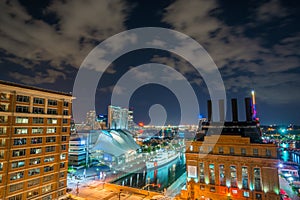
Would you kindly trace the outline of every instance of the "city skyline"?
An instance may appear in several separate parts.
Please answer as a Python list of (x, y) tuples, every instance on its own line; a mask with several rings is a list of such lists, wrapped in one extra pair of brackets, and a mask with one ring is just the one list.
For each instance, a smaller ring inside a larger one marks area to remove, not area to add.
[[(299, 3), (295, 1), (233, 1), (229, 2), (217, 1), (174, 1), (154, 2), (120, 1), (104, 1), (47, 1), (39, 2), (17, 1), (1, 2), (0, 20), (2, 24), (0, 31), (1, 44), (0, 51), (1, 80), (9, 81), (59, 91), (72, 92), (76, 74), (82, 62), (93, 48), (104, 40), (122, 31), (142, 27), (160, 27), (167, 28), (181, 32), (193, 38), (206, 50), (218, 67), (226, 88), (227, 102), (231, 98), (238, 98), (240, 103), (245, 96), (250, 96), (252, 88), (256, 91), (257, 115), (260, 119), (262, 124), (300, 124), (299, 105), (300, 96), (298, 92), (300, 84), (298, 77), (300, 70), (300, 57), (298, 53), (300, 34), (297, 24), (300, 18)], [(125, 54), (112, 63), (100, 81), (95, 96), (97, 114), (106, 113), (110, 100), (112, 90), (122, 76), (132, 68), (150, 62), (156, 62), (173, 67), (189, 81), (195, 92), (199, 102), (200, 113), (206, 115), (206, 101), (210, 99), (206, 85), (201, 76), (197, 74), (193, 66), (180, 56), (160, 50), (143, 49)], [(161, 104), (165, 108), (168, 122), (176, 124), (180, 115), (179, 104), (172, 91), (165, 87), (157, 84), (149, 84), (141, 87), (132, 95), (129, 106), (134, 108), (134, 118), (137, 122), (142, 121), (146, 124), (150, 122), (148, 111), (153, 104)], [(136, 79), (143, 79), (151, 74), (136, 74)], [(193, 124), (197, 123), (198, 118), (184, 120)], [(118, 86), (117, 93), (124, 93), (124, 88)], [(179, 77), (170, 77), (172, 82)], [(244, 107), (242, 102), (239, 107)], [(83, 110), (84, 114), (89, 110)], [(227, 118), (231, 118), (230, 113)]]

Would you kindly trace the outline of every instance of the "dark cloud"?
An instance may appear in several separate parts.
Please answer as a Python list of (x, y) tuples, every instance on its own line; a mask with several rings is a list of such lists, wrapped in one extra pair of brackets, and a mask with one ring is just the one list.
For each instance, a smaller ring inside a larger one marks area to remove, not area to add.
[[(249, 18), (249, 23), (232, 26), (227, 24), (226, 21), (219, 18), (211, 14), (215, 9), (219, 12), (225, 12), (217, 1), (186, 1), (178, 0), (166, 8), (166, 12), (163, 21), (172, 25), (175, 29), (193, 37), (206, 48), (221, 71), (225, 82), (226, 89), (230, 92), (238, 92), (254, 88), (264, 94), (261, 99), (266, 102), (281, 103), (293, 102), (297, 99), (300, 100), (300, 96), (293, 93), (274, 99), (274, 90), (278, 93), (287, 94), (286, 91), (299, 89), (300, 82), (296, 74), (290, 73), (283, 73), (290, 70), (299, 69), (300, 65), (299, 48), (299, 41), (300, 37), (299, 33), (292, 36), (287, 34), (279, 40), (272, 43), (273, 46), (265, 47), (265, 37), (257, 30), (255, 37), (250, 37), (246, 34), (250, 27), (257, 26), (277, 20), (284, 19), (290, 15), (280, 2), (275, 0), (256, 5), (254, 10), (250, 5), (249, 10), (252, 14)], [(292, 83), (293, 87), (289, 88)]]
[[(125, 11), (129, 9), (124, 1), (94, 0), (80, 0), (76, 1), (55, 1), (43, 10), (44, 14), (53, 13), (58, 19), (58, 24), (50, 24), (40, 18), (34, 18), (27, 10), (24, 6), (15, 1), (10, 1), (6, 4), (4, 0), (0, 2), (0, 21), (1, 25), (0, 32), (0, 47), (3, 51), (1, 59), (21, 65), (25, 68), (37, 68), (43, 62), (47, 61), (48, 65), (60, 71), (58, 76), (57, 73), (53, 73), (45, 72), (45, 74), (31, 76), (32, 79), (37, 79), (32, 83), (43, 83), (47, 81), (51, 83), (59, 76), (67, 76), (62, 74), (64, 69), (63, 65), (68, 65), (78, 69), (83, 60), (98, 42), (125, 29), (124, 22), (128, 16)], [(13, 78), (25, 83), (27, 83), (27, 79), (30, 75), (25, 76), (18, 73), (9, 73)], [(39, 79), (46, 76), (53, 76), (48, 79)]]

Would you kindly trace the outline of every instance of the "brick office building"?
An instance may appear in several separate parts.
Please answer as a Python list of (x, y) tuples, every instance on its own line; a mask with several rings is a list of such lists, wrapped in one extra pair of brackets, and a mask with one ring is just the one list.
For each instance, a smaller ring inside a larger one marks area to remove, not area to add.
[[(258, 123), (251, 118), (251, 112), (246, 112), (247, 121), (242, 122), (238, 121), (236, 100), (232, 100), (232, 110), (233, 121), (229, 122), (212, 122), (209, 113), (208, 121), (199, 123), (199, 131), (194, 141), (190, 141), (186, 142), (186, 153), (187, 179), (187, 189), (181, 192), (181, 199), (201, 199), (210, 200), (235, 199), (276, 200), (280, 200), (279, 191), (278, 162), (276, 145), (272, 144), (263, 144), (260, 138), (260, 129)], [(246, 110), (251, 110), (250, 107), (249, 99), (246, 99)], [(208, 112), (211, 112), (211, 103), (209, 103)], [(221, 108), (220, 115), (224, 114)], [(221, 131), (219, 135), (218, 130)]]
[(0, 199), (7, 200), (41, 199), (43, 200), (58, 199), (66, 194), (68, 161), (68, 147), (70, 132), (70, 128), (72, 95), (64, 93), (37, 88), (8, 82), (0, 81)]

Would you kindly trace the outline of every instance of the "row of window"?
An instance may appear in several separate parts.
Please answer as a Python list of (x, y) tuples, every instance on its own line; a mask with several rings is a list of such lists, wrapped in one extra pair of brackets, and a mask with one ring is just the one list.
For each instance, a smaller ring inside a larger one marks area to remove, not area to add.
[[(27, 117), (16, 117), (15, 122), (15, 123), (28, 124), (29, 122), (29, 118)], [(43, 124), (44, 122), (44, 118), (38, 118), (34, 117), (32, 120), (33, 124)], [(47, 124), (56, 124), (58, 123), (58, 119), (56, 118), (47, 118)], [(65, 125), (66, 124), (68, 123), (68, 119), (62, 119), (62, 121)]]
[[(42, 144), (43, 142), (43, 137), (35, 137), (31, 138), (14, 138), (13, 141), (13, 145), (15, 146), (22, 145), (26, 145), (28, 140), (28, 144), (30, 140), (30, 144)], [(56, 142), (56, 137), (52, 136), (50, 137), (46, 137), (45, 140), (46, 143), (51, 143)], [(66, 145), (61, 145), (64, 146)], [(66, 149), (61, 149), (64, 150)], [(0, 144), (1, 147), (1, 143)], [(1, 139), (0, 141), (1, 142)]]
[[(233, 188), (237, 188), (238, 186), (237, 182), (238, 184), (237, 175), (238, 171), (235, 165), (231, 165), (228, 169), (225, 168), (225, 165), (222, 164), (218, 166), (219, 168), (219, 185)], [(205, 171), (205, 168), (204, 163), (199, 163), (199, 182), (214, 185), (216, 184), (215, 180), (215, 164), (209, 164), (208, 167), (208, 172)], [(262, 191), (261, 178), (261, 173), (260, 168), (254, 168), (253, 171), (253, 182), (254, 190), (258, 191)], [(242, 176), (242, 181), (241, 179), (243, 189), (249, 189), (249, 172), (248, 167), (244, 166), (243, 166), (239, 172)], [(189, 177), (192, 177), (197, 178), (197, 174), (195, 170), (193, 173), (190, 167), (189, 173)], [(229, 177), (226, 177), (226, 170), (228, 170), (229, 170)], [(208, 175), (208, 179), (206, 181), (205, 178), (206, 175)]]
[[(13, 150), (12, 157), (16, 157), (25, 156), (26, 154), (26, 149), (21, 149), (19, 150)], [(38, 147), (36, 148), (30, 148), (30, 153), (31, 155), (36, 154), (42, 154), (42, 147)], [(56, 146), (48, 146), (44, 147), (45, 149), (45, 153), (54, 152), (56, 151)], [(61, 146), (61, 150), (66, 150), (67, 146), (64, 144), (62, 145)]]
[[(20, 128), (15, 128), (15, 129), (14, 133), (17, 134), (28, 134), (28, 128), (22, 127), (18, 127)], [(44, 128), (40, 127), (34, 127), (36, 128), (32, 128), (31, 131), (32, 134), (42, 134), (44, 132)], [(55, 127), (47, 127), (46, 129), (46, 133), (48, 134), (55, 133), (57, 132), (57, 128)], [(61, 130), (61, 132), (66, 133), (68, 131), (68, 127), (62, 127)]]
[[(17, 180), (25, 178), (24, 177), (25, 172), (23, 171), (19, 171), (21, 172), (17, 172), (10, 174), (10, 180), (12, 181)], [(33, 176), (41, 173), (41, 169), (39, 168), (36, 168), (28, 170), (28, 176)], [(43, 169), (44, 173), (54, 171), (54, 166), (52, 165), (48, 166), (43, 167)], [(44, 182), (45, 182), (50, 180), (53, 179), (46, 176), (42, 177), (44, 178)], [(60, 163), (59, 167), (62, 168), (64, 168), (66, 166), (65, 163)]]
[[(16, 106), (16, 110), (15, 111), (19, 113), (30, 113), (29, 108), (29, 106)], [(32, 113), (37, 114), (45, 114), (45, 112), (44, 108), (38, 107), (33, 107), (32, 109)], [(47, 114), (58, 115), (58, 113), (57, 109), (47, 108)], [(63, 115), (69, 115), (69, 110), (63, 110)]]
[[(17, 124), (28, 124), (29, 122), (29, 118), (27, 117), (16, 117), (15, 122)], [(32, 119), (32, 124), (44, 124), (44, 118), (35, 117), (33, 118)], [(47, 124), (56, 124), (58, 123), (58, 119), (54, 118), (47, 118)], [(8, 117), (6, 116), (0, 116), (0, 123), (7, 123), (8, 121)], [(68, 119), (62, 119), (62, 123), (65, 124), (67, 124), (68, 123)]]
[[(36, 165), (40, 164), (43, 159), (44, 163), (54, 162), (55, 160), (55, 156), (45, 156), (47, 157), (39, 158), (33, 158), (28, 160), (30, 166)], [(25, 160), (21, 160), (19, 161), (15, 161), (11, 163), (11, 168), (15, 169), (17, 168), (21, 168), (25, 166)]]
[[(28, 96), (21, 95), (17, 95), (16, 100), (18, 102), (26, 102), (26, 103), (30, 102), (30, 97)], [(45, 99), (43, 98), (34, 97), (33, 100), (33, 104), (35, 104), (44, 105), (45, 103)], [(58, 105), (58, 101), (56, 100), (48, 99), (48, 101), (47, 101), (49, 106), (56, 106)], [(64, 100), (63, 105), (64, 107), (68, 107), (69, 106), (69, 102), (65, 101)], [(2, 99), (1, 97), (1, 100), (6, 100), (7, 98), (7, 95), (3, 94), (3, 98), (4, 97), (6, 96), (6, 99)]]
[[(10, 192), (14, 192), (20, 190), (22, 190), (24, 187), (24, 182), (20, 183), (18, 183), (10, 186), (9, 189)], [(53, 190), (53, 186), (51, 185), (46, 185), (48, 186), (43, 186), (42, 189), (42, 194), (48, 193), (49, 192)], [(22, 196), (16, 195), (20, 197), (21, 198), (13, 198), (13, 200), (22, 199)], [(12, 200), (10, 197), (9, 200)]]
[[(12, 157), (17, 157), (26, 156), (26, 149), (20, 149), (18, 150), (13, 150), (12, 155)], [(40, 147), (36, 148), (30, 148), (30, 153), (31, 155), (38, 154), (42, 154), (42, 148)], [(45, 148), (45, 152), (47, 153), (51, 152), (55, 152), (56, 151), (56, 147), (54, 146), (46, 146)], [(66, 145), (61, 145), (61, 148), (62, 150), (67, 148)], [(64, 160), (66, 155), (64, 153)]]
[[(204, 151), (204, 150), (203, 146), (200, 146), (199, 149), (199, 153), (211, 153), (213, 152), (213, 148), (212, 146), (208, 146), (207, 151)], [(247, 152), (246, 148), (241, 148), (240, 155), (244, 156), (249, 155)], [(229, 154), (232, 155), (239, 155), (235, 153), (235, 147), (229, 147)], [(265, 155), (266, 157), (270, 157), (272, 156), (271, 151), (270, 149), (265, 149)], [(259, 150), (256, 148), (252, 149), (253, 152), (252, 153), (253, 156), (259, 156)], [(224, 147), (218, 147), (218, 153), (220, 154), (224, 154)], [(191, 144), (190, 149), (190, 151), (193, 151), (193, 147)]]

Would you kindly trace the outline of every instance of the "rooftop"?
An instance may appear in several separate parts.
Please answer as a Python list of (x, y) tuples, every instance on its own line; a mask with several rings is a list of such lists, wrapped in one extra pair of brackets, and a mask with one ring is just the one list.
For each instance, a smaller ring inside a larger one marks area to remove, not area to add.
[(55, 91), (47, 89), (37, 87), (33, 86), (24, 85), (24, 84), (15, 83), (7, 81), (0, 80), (0, 84), (6, 85), (9, 86), (24, 88), (29, 89), (36, 90), (44, 92), (52, 93), (57, 94), (68, 96), (72, 96), (72, 94), (70, 93), (61, 92), (59, 91)]

